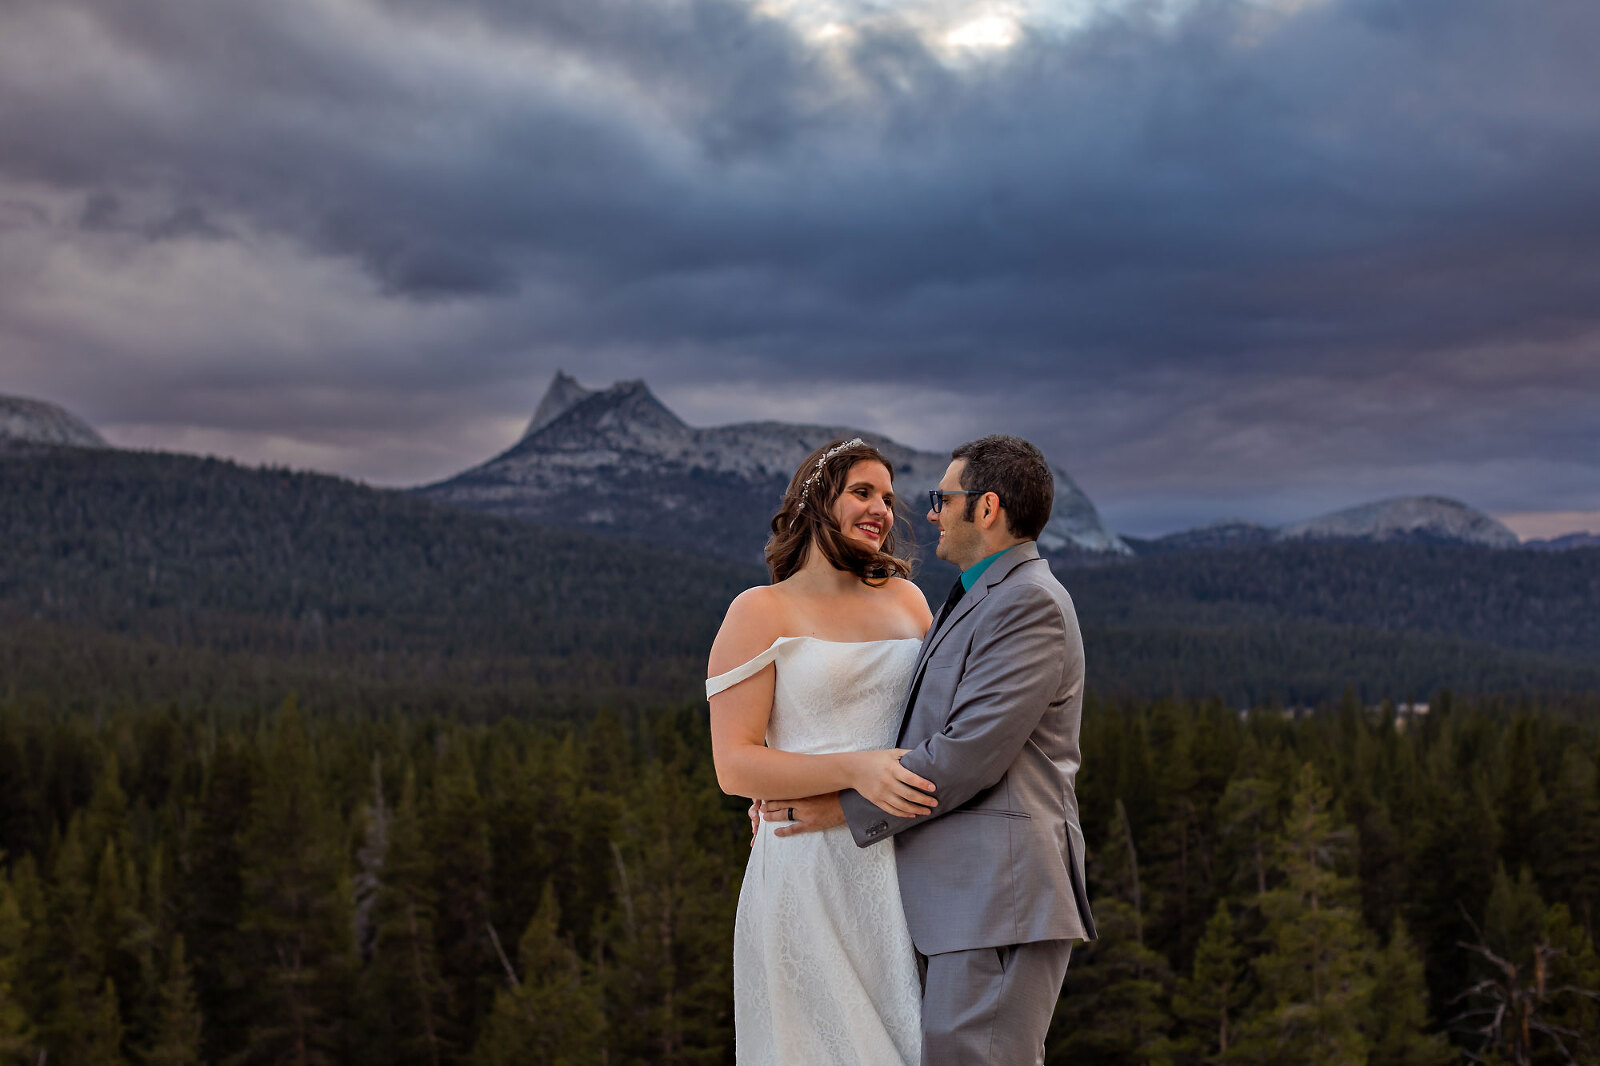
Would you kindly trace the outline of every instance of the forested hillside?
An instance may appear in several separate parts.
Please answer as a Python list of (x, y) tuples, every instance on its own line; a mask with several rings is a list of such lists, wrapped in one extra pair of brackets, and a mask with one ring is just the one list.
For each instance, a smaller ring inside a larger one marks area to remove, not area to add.
[(1542, 553), (1453, 545), (1364, 544), (1331, 542), (1266, 545), (1165, 554), (1122, 563), (1085, 565), (1084, 556), (1056, 558), (1056, 571), (1072, 593), (1085, 632), (1093, 683), (1111, 691), (1217, 693), (1242, 707), (1272, 699), (1307, 705), (1336, 698), (1348, 683), (1371, 704), (1384, 697), (1424, 699), (1438, 688), (1491, 692), (1600, 690), (1600, 550)]
[[(33, 691), (63, 673), (79, 678), (73, 700), (112, 707), (131, 698), (260, 707), (296, 691), (307, 709), (450, 711), (464, 688), (494, 696), (501, 711), (645, 705), (696, 699), (708, 645), (728, 601), (742, 588), (765, 580), (761, 569), (455, 510), (328, 477), (163, 454), (51, 450), (0, 457), (0, 676), (13, 691)], [(1052, 560), (1078, 605), (1089, 655), (1089, 685), (1109, 695), (1219, 695), (1235, 706), (1326, 703), (1352, 685), (1364, 702), (1426, 696), (1440, 687), (1477, 692), (1600, 691), (1600, 550), (1541, 553), (1408, 545), (1295, 544), (1181, 553), (1088, 567), (1067, 556)], [(920, 583), (940, 598), (954, 571), (928, 559)]]
[(1106, 625), (1216, 626), (1297, 622), (1414, 632), (1457, 638), (1483, 645), (1592, 658), (1600, 655), (1600, 573), (1600, 549), (1580, 549), (1552, 553), (1456, 545), (1386, 544), (1328, 541), (1210, 549), (1165, 554), (1112, 565), (1071, 565), (1085, 556), (1059, 559), (1056, 568), (1077, 590), (1083, 607)]
[(653, 702), (689, 700), (699, 689), (707, 649), (726, 602), (762, 577), (760, 570), (459, 511), (337, 479), (168, 454), (65, 450), (0, 459), (0, 660), (11, 683), (29, 687), (62, 670), (81, 676), (85, 689), (111, 695), (129, 684), (158, 699), (238, 693), (246, 702), (296, 689), (316, 708), (349, 701), (430, 709), (461, 685), (498, 689), (526, 710), (591, 704), (598, 698)]
[[(263, 714), (223, 715), (148, 707), (95, 718), (0, 704), (0, 1061), (105, 1066), (139, 1063), (599, 1064), (637, 1066), (732, 1063), (730, 939), (748, 832), (741, 804), (717, 793), (700, 709), (661, 710), (630, 725), (605, 712), (578, 728), (507, 719), (491, 725), (454, 718), (310, 718), (291, 706)], [(1099, 940), (1076, 951), (1048, 1043), (1049, 1064), (1419, 1066), (1458, 1061), (1453, 1046), (1501, 1063), (1600, 1063), (1600, 962), (1593, 949), (1600, 894), (1600, 731), (1543, 708), (1445, 701), (1411, 729), (1352, 705), (1304, 720), (1178, 701), (1112, 705), (1092, 700), (1085, 712), (1080, 790)]]

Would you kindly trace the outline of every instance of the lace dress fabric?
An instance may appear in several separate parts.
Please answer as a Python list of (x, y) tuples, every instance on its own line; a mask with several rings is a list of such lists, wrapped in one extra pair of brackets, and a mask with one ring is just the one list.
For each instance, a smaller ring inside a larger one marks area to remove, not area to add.
[[(780, 839), (772, 834), (782, 823), (762, 822), (751, 852), (738, 903), (734, 939), (734, 987), (738, 1066), (914, 1066), (920, 1061), (920, 992), (914, 951), (905, 923), (891, 842), (858, 849), (847, 825)], [(837, 644), (808, 637), (784, 637), (754, 659), (707, 682), (708, 699), (776, 663), (775, 691), (767, 738), (768, 747), (799, 753), (830, 753), (892, 747), (898, 731), (901, 707), (920, 644), (916, 639)]]

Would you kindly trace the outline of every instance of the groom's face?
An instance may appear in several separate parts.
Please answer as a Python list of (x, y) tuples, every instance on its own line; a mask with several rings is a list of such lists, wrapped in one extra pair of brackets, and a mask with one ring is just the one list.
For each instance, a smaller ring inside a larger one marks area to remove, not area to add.
[[(982, 532), (973, 522), (965, 518), (966, 509), (964, 496), (948, 497), (939, 513), (929, 510), (926, 518), (940, 529), (935, 553), (937, 557), (964, 569), (986, 556)], [(966, 459), (952, 460), (938, 486), (943, 491), (958, 491), (962, 489), (961, 477), (966, 465)]]

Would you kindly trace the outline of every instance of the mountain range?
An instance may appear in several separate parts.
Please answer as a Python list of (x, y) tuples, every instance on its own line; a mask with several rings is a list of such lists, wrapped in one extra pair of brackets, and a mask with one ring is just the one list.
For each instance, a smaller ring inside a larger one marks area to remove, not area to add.
[[(595, 390), (558, 371), (518, 440), (501, 454), (451, 477), (409, 491), (427, 500), (550, 526), (573, 528), (741, 562), (758, 562), (767, 534), (766, 519), (776, 508), (792, 472), (809, 452), (828, 441), (858, 436), (879, 448), (893, 463), (903, 497), (913, 502), (903, 517), (913, 543), (922, 532), (920, 490), (935, 484), (948, 463), (948, 453), (917, 450), (861, 428), (763, 421), (702, 428), (689, 426), (657, 398), (643, 381), (625, 381)], [(1304, 541), (1456, 545), (1557, 551), (1596, 546), (1600, 536), (1584, 532), (1523, 543), (1499, 521), (1456, 500), (1431, 495), (1379, 500), (1278, 527), (1233, 519), (1148, 539), (1117, 534), (1104, 523), (1093, 502), (1066, 470), (1053, 464), (1057, 502), (1040, 544), (1047, 554), (1077, 562), (1113, 562), (1133, 557)], [(0, 395), (0, 448), (66, 446), (108, 448), (107, 442), (83, 420), (53, 403)]]
[[(1522, 544), (1513, 532), (1497, 520), (1458, 501), (1436, 496), (1390, 498), (1333, 512), (1304, 521), (1278, 526), (1268, 526), (1237, 520), (1228, 520), (1147, 540), (1133, 542), (1140, 554), (1251, 546), (1296, 541), (1358, 541), (1372, 543), (1463, 544), (1498, 549), (1517, 548)], [(1581, 546), (1575, 542), (1560, 547)]]
[[(756, 421), (708, 428), (690, 427), (663, 404), (642, 381), (618, 382), (605, 389), (587, 389), (565, 373), (557, 373), (521, 438), (508, 451), (449, 479), (414, 490), (424, 498), (474, 510), (526, 519), (542, 524), (569, 526), (745, 561), (759, 561), (768, 532), (766, 524), (782, 498), (792, 473), (811, 451), (834, 440), (859, 437), (878, 448), (892, 462), (902, 497), (912, 501), (909, 513), (914, 540), (921, 524), (920, 489), (935, 487), (950, 461), (948, 453), (915, 450), (878, 434), (852, 427)], [(1129, 556), (1129, 547), (1103, 523), (1092, 501), (1060, 466), (1054, 466), (1056, 506), (1039, 543), (1047, 550)]]

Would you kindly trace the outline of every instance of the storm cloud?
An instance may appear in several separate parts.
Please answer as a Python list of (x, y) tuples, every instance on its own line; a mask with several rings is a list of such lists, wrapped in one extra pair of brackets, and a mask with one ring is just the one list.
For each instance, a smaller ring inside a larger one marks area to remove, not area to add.
[(66, 403), (120, 443), (214, 451), (407, 484), (450, 473), (508, 445), (558, 366), (592, 384), (642, 376), (690, 422), (800, 416), (860, 424), (930, 448), (1001, 426), (1030, 434), (1075, 475), (1118, 527), (1143, 534), (1231, 514), (1277, 522), (1390, 493), (1443, 491), (1504, 515), (1600, 513), (1600, 6), (1581, 0), (1517, 6), (1498, 0), (871, 4), (695, 0), (166, 0), (8, 0), (0, 15), (0, 389)]

